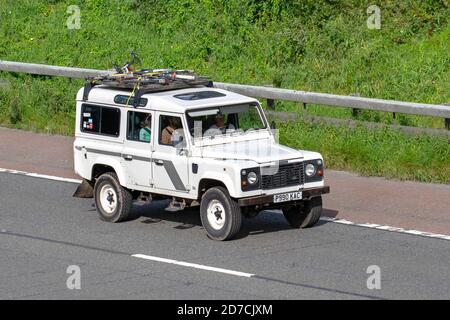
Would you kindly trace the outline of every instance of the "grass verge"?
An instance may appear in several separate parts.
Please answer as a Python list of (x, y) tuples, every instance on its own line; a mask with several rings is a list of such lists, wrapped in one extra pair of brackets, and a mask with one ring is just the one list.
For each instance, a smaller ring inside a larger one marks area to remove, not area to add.
[(328, 168), (352, 171), (365, 176), (379, 176), (398, 179), (450, 184), (450, 145), (447, 138), (424, 135), (418, 136), (410, 136), (389, 128), (371, 129), (361, 126), (352, 129), (345, 127), (335, 126), (324, 123), (311, 124), (301, 120), (294, 122), (279, 122), (278, 127), (280, 131), (280, 143), (287, 144), (294, 148), (310, 150), (316, 150), (322, 154)]

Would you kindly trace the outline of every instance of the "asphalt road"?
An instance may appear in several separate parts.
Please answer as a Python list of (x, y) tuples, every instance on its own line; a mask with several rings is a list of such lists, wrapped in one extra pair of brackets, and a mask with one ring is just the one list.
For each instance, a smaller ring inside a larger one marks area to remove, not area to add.
[[(333, 223), (322, 222), (316, 227), (305, 230), (290, 229), (279, 211), (268, 211), (251, 220), (245, 220), (238, 239), (227, 242), (217, 242), (208, 239), (201, 225), (197, 210), (191, 209), (182, 213), (170, 213), (163, 210), (165, 202), (156, 202), (147, 206), (134, 206), (132, 220), (117, 224), (101, 222), (98, 218), (91, 199), (76, 199), (71, 197), (77, 185), (70, 183), (52, 181), (0, 172), (0, 299), (319, 299), (450, 299), (450, 241)], [(254, 274), (251, 278), (168, 263), (135, 258), (132, 254), (140, 254)], [(78, 265), (81, 271), (81, 290), (68, 290), (66, 283), (69, 276), (66, 272), (69, 265)], [(369, 276), (366, 272), (369, 265), (378, 265), (381, 271), (381, 289), (368, 290), (366, 283)]]
[[(388, 180), (377, 177), (363, 177), (349, 172), (325, 170), (325, 183), (331, 187), (331, 193), (324, 196), (324, 215), (334, 218), (344, 219), (357, 223), (370, 223), (450, 236), (450, 179), (448, 184), (435, 184)], [(74, 172), (73, 159), (73, 137), (40, 134), (24, 131), (0, 127), (0, 172), (3, 168), (67, 178), (80, 179)]]

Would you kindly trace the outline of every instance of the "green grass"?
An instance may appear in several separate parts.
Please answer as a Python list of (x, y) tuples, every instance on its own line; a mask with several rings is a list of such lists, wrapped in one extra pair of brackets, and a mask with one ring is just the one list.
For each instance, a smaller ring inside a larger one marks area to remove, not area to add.
[[(374, 1), (356, 0), (303, 0), (168, 0), (164, 1), (150, 0), (0, 0), (0, 59), (7, 60), (101, 69), (111, 68), (113, 62), (123, 63), (134, 49), (143, 60), (143, 66), (157, 68), (170, 66), (195, 69), (217, 81), (262, 85), (340, 94), (358, 94), (362, 96), (428, 103), (450, 103), (450, 11), (448, 0), (402, 1), (385, 0), (376, 2), (381, 7), (382, 30), (368, 30), (366, 8)], [(356, 171), (363, 174), (397, 178), (448, 183), (449, 169), (449, 144), (447, 139), (435, 137), (409, 137), (394, 131), (334, 128), (324, 124), (313, 125), (301, 124), (287, 124), (282, 141), (293, 146), (310, 141), (305, 147), (323, 152), (329, 167)], [(1, 73), (0, 78), (0, 125), (30, 130), (71, 135), (74, 129), (74, 96), (84, 81), (17, 74)], [(443, 119), (398, 114), (398, 124), (443, 129)], [(310, 105), (308, 114), (339, 118), (352, 118), (351, 109)], [(70, 30), (66, 27), (67, 7), (74, 4), (81, 8), (81, 30)], [(391, 124), (392, 114), (363, 110), (356, 119)], [(291, 111), (301, 108), (295, 103), (277, 102), (277, 109)]]
[(280, 130), (280, 142), (300, 149), (315, 150), (322, 153), (328, 168), (355, 171), (363, 175), (374, 176), (383, 176), (389, 178), (427, 182), (450, 183), (450, 151), (449, 144), (447, 139), (428, 136), (421, 136), (411, 137), (394, 130), (387, 128), (371, 130), (361, 126), (352, 129), (328, 125), (324, 123), (313, 125), (304, 121), (277, 124)]

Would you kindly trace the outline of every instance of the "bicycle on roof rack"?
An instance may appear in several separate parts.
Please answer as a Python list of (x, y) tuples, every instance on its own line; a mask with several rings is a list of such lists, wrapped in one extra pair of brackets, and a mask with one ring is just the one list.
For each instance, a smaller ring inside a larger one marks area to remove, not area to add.
[(114, 66), (116, 73), (108, 75), (86, 78), (87, 82), (84, 91), (84, 101), (88, 100), (89, 94), (93, 87), (100, 85), (112, 88), (129, 89), (133, 90), (131, 105), (137, 107), (143, 94), (154, 92), (186, 88), (200, 86), (212, 87), (212, 83), (208, 77), (198, 75), (192, 70), (178, 70), (169, 68), (163, 69), (144, 69), (136, 70), (133, 66), (136, 62), (140, 62), (140, 60), (133, 51), (131, 54), (132, 58), (130, 62), (125, 63), (123, 67)]

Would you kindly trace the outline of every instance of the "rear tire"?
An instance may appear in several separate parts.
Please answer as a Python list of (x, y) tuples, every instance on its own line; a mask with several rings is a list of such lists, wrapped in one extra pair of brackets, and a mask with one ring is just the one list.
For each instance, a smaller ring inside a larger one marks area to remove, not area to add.
[(284, 216), (290, 225), (294, 228), (308, 228), (314, 226), (319, 220), (321, 215), (322, 209), (322, 196), (312, 198), (304, 203), (304, 208), (296, 206), (288, 209), (283, 209)]
[(132, 206), (132, 196), (129, 191), (121, 186), (116, 174), (111, 171), (100, 176), (97, 180), (94, 186), (94, 194), (95, 204), (101, 220), (115, 223), (123, 221), (127, 219)]
[(222, 187), (214, 187), (207, 190), (201, 200), (200, 213), (202, 224), (210, 238), (214, 240), (224, 241), (232, 239), (240, 230), (242, 222), (242, 218), (241, 209), (236, 201), (231, 198), (227, 190)]

